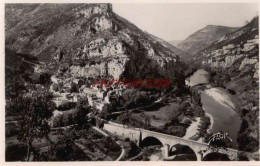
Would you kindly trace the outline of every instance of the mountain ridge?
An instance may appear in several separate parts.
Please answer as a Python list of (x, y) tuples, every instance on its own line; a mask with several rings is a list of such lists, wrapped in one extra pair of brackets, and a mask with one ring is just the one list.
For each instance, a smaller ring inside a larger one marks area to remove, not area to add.
[(229, 27), (218, 25), (207, 25), (207, 26), (197, 31), (192, 34), (187, 38), (183, 41), (177, 45), (178, 48), (188, 53), (193, 56), (203, 49), (207, 47), (224, 35), (237, 29), (237, 27)]
[(160, 43), (166, 47), (172, 50), (172, 51), (177, 53), (180, 57), (180, 59), (184, 60), (188, 58), (189, 57), (191, 56), (187, 53), (181, 50), (174, 46), (170, 43), (162, 39), (151, 34), (147, 32), (146, 32), (151, 38)]

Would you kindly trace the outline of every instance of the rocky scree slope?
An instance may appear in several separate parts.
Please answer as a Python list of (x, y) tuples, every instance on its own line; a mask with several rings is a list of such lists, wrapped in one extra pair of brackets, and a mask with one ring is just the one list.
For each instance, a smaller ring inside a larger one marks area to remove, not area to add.
[(38, 72), (46, 72), (51, 73), (59, 77), (95, 77), (128, 78), (134, 78), (165, 77), (178, 78), (183, 66), (179, 61), (178, 51), (175, 52), (171, 49), (167, 48), (153, 39), (134, 25), (113, 12), (111, 4), (25, 4), (21, 5), (11, 4), (6, 4), (5, 9), (6, 13), (6, 48), (18, 53), (28, 54), (38, 58), (41, 64), (37, 69)]
[(211, 25), (209, 25), (204, 28), (196, 32), (191, 35), (186, 39), (177, 45), (177, 49), (178, 48), (186, 52), (191, 55), (192, 55), (191, 57), (196, 54), (200, 51), (206, 48), (216, 41), (217, 40), (226, 34), (231, 32), (237, 29), (237, 28), (221, 26)]

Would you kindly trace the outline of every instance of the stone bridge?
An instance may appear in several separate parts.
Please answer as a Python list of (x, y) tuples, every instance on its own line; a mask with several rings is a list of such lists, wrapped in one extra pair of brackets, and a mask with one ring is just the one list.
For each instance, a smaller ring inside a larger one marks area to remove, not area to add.
[[(140, 128), (130, 128), (126, 126), (119, 124), (111, 122), (107, 122), (106, 124), (105, 122), (103, 129), (111, 133), (124, 138), (128, 138), (132, 141), (133, 141), (137, 143), (137, 145), (141, 146), (145, 143), (148, 143), (153, 140), (159, 141), (163, 146), (164, 148), (164, 158), (166, 159), (170, 159), (169, 152), (173, 150), (176, 144), (177, 145), (186, 146), (190, 148), (195, 154), (198, 161), (201, 161), (207, 154), (214, 153), (214, 151), (205, 143), (203, 143), (174, 136), (160, 133), (147, 130)], [(227, 150), (221, 149), (217, 152), (219, 153), (226, 154), (229, 158), (231, 160), (237, 160), (238, 150), (228, 148)]]

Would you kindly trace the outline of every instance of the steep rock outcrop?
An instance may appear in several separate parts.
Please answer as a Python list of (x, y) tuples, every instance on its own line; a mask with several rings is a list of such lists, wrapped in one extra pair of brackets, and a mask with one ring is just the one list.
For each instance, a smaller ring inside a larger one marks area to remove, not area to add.
[(108, 61), (104, 62), (102, 62), (99, 64), (91, 64), (89, 63), (83, 67), (82, 67), (78, 65), (74, 65), (70, 67), (70, 74), (74, 77), (86, 77), (84, 78), (93, 77), (111, 77), (117, 79), (119, 79), (121, 74), (124, 72), (126, 63), (128, 59), (129, 58), (122, 58), (118, 59), (112, 59)]
[[(237, 71), (230, 77), (235, 77), (239, 73), (243, 72), (244, 70), (248, 70), (248, 67), (254, 73), (257, 73), (258, 67), (256, 67), (259, 61), (258, 52), (259, 54), (259, 46), (258, 39), (259, 41), (258, 30), (258, 17), (256, 17), (247, 25), (241, 28), (236, 31), (231, 33), (224, 36), (202, 52), (198, 53), (194, 59), (197, 61), (201, 61), (205, 66), (207, 64), (214, 68), (223, 68), (232, 71)], [(255, 74), (253, 78), (258, 78), (257, 74)]]
[[(57, 76), (70, 75), (74, 77), (111, 77), (115, 78), (126, 77), (145, 77), (148, 73), (151, 78), (157, 76), (163, 77), (176, 76), (182, 66), (178, 64), (180, 50), (176, 49), (168, 48), (160, 42), (155, 42), (154, 38), (144, 32), (128, 21), (114, 13), (111, 4), (39, 4), (32, 7), (29, 5), (20, 6), (8, 4), (6, 10), (8, 15), (13, 15), (12, 19), (6, 18), (7, 26), (12, 28), (6, 30), (6, 47), (17, 52), (29, 54), (38, 58), (43, 63), (37, 68), (44, 68), (46, 72), (51, 73)], [(20, 14), (24, 15), (24, 19), (20, 19)], [(169, 67), (172, 72), (169, 74)], [(19, 8), (19, 11), (14, 10)], [(134, 73), (139, 72), (139, 74)]]

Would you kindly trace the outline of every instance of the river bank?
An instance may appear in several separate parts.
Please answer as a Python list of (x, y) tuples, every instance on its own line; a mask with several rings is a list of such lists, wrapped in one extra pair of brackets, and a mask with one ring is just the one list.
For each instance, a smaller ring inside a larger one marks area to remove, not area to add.
[[(199, 126), (201, 122), (202, 122), (200, 117), (198, 117), (197, 116), (196, 121), (192, 122), (190, 126), (187, 129), (185, 136), (182, 138), (187, 139), (195, 140), (202, 143), (205, 143), (205, 141), (203, 141), (203, 138), (198, 136), (197, 131), (198, 133)], [(205, 117), (206, 116), (210, 118), (210, 124), (207, 130), (207, 132), (212, 132), (213, 128), (214, 120), (211, 114), (207, 113), (205, 113)]]
[(197, 135), (197, 132), (199, 128), (200, 120), (201, 122), (200, 117), (197, 117), (196, 120), (191, 123), (191, 125), (187, 128), (185, 136), (182, 138), (187, 139), (189, 139), (194, 136)]
[[(211, 87), (207, 81), (209, 73), (203, 69), (199, 69), (191, 76), (185, 81), (187, 86), (193, 85), (197, 90), (202, 90), (199, 92), (200, 96), (200, 101), (203, 109), (206, 115), (210, 120), (210, 125), (206, 131), (209, 132), (216, 133), (220, 131), (228, 133), (232, 140), (231, 147), (237, 149), (238, 149), (237, 139), (239, 130), (241, 125), (241, 120), (239, 114), (238, 115), (239, 109), (237, 103), (236, 97), (230, 94), (226, 89), (219, 87)], [(198, 138), (198, 136), (193, 136), (192, 139), (199, 141), (203, 140), (202, 138)]]
[(211, 132), (212, 129), (214, 124), (214, 120), (212, 115), (208, 113), (205, 113), (208, 118), (209, 116), (210, 120), (210, 125), (207, 131), (210, 132)]

